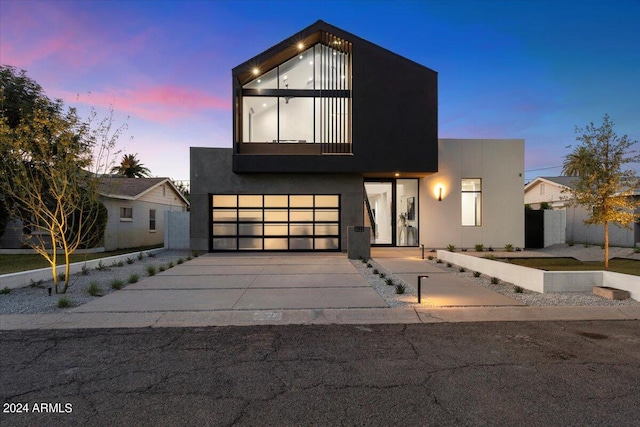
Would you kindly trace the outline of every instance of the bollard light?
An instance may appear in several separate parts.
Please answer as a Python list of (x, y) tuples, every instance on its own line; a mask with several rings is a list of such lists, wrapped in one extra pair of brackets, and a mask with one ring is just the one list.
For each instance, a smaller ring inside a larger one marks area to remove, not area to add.
[(421, 285), (422, 279), (430, 277), (426, 275), (419, 275), (417, 280), (418, 298), (418, 304), (422, 303), (421, 302)]

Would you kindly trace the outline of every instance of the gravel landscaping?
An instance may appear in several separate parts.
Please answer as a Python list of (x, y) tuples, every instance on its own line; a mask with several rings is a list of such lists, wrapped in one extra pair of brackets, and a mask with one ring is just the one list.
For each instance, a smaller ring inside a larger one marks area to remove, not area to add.
[[(104, 270), (92, 269), (87, 271), (86, 275), (79, 273), (71, 276), (70, 286), (65, 294), (56, 294), (52, 289), (52, 295), (48, 296), (48, 287), (53, 288), (53, 280), (40, 283), (35, 283), (30, 286), (11, 290), (8, 294), (0, 294), (0, 314), (21, 314), (58, 313), (65, 309), (58, 308), (58, 299), (65, 297), (70, 301), (70, 308), (87, 303), (99, 297), (89, 295), (88, 290), (92, 283), (96, 285), (101, 289), (100, 295), (106, 295), (116, 290), (110, 286), (116, 281), (120, 281), (124, 287), (129, 286), (129, 281), (134, 279), (131, 275), (138, 275), (139, 280), (148, 276), (147, 266), (155, 266), (158, 270), (162, 265), (165, 269), (171, 261), (175, 266), (181, 258), (184, 262), (191, 255), (189, 251), (170, 250), (161, 252), (149, 257), (146, 253), (133, 253), (129, 259), (132, 263), (125, 262), (111, 265), (106, 265)], [(138, 258), (142, 254), (142, 259)]]

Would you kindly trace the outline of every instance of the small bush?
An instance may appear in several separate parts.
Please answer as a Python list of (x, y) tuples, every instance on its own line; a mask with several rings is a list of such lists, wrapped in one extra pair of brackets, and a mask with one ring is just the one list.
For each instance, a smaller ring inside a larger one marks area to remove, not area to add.
[(98, 296), (102, 295), (102, 290), (99, 285), (95, 282), (91, 282), (88, 286), (86, 292), (91, 296)]
[(451, 244), (448, 244), (446, 250), (447, 248), (447, 251), (451, 252), (455, 252), (456, 248), (455, 245)]
[(372, 264), (368, 263), (367, 262), (367, 266), (366, 264), (367, 268), (371, 268), (372, 266)]
[(138, 260), (142, 260), (144, 255), (143, 252), (139, 252), (137, 256)]
[(156, 256), (156, 254), (154, 253), (147, 253), (147, 256), (151, 258), (155, 258)]
[(100, 262), (99, 260), (98, 267), (97, 265), (96, 270), (103, 271), (107, 270), (109, 268), (103, 263), (102, 259)]
[(640, 247), (636, 247), (635, 249), (634, 247), (634, 253), (640, 253)]
[(441, 264), (442, 262), (442, 260), (440, 259), (436, 259), (436, 263)]
[(377, 269), (373, 269), (373, 274), (379, 274), (379, 270)]
[(127, 264), (131, 265), (132, 264), (135, 262), (134, 259), (133, 259), (129, 257), (127, 258), (125, 259), (127, 260), (125, 260)]
[(155, 266), (153, 265), (148, 265), (146, 268), (146, 269), (148, 276), (153, 276), (155, 275), (157, 271)]
[(184, 263), (184, 259), (182, 258), (180, 258), (175, 262), (179, 265)]
[(391, 286), (395, 285), (394, 284), (393, 280), (391, 278), (387, 278), (385, 281), (386, 285)]
[(121, 259), (120, 261), (113, 261), (111, 265), (113, 267), (121, 267), (125, 264), (124, 263)]
[(123, 281), (118, 279), (115, 279), (111, 281), (110, 285), (111, 289), (118, 290), (122, 289), (124, 287), (124, 283)]
[(60, 273), (59, 275), (58, 273), (58, 280), (60, 281), (64, 281), (65, 279), (65, 275), (64, 273)]
[(494, 251), (491, 245), (488, 249), (489, 252), (493, 252)]
[(171, 261), (167, 264), (167, 268), (169, 269), (174, 267), (174, 263)]
[(366, 259), (362, 258), (361, 260), (363, 264), (367, 264), (368, 263), (368, 259)]
[(37, 282), (32, 279), (30, 280), (30, 284), (29, 286), (33, 288), (44, 288), (43, 284), (43, 280), (38, 280)]
[(195, 250), (191, 252), (193, 253), (192, 254), (194, 258), (200, 257), (198, 256), (200, 255), (199, 251)]
[(82, 266), (81, 271), (81, 275), (84, 275), (85, 276), (89, 274), (89, 270), (86, 266), (86, 264)]
[(163, 265), (160, 265), (158, 269), (159, 272), (164, 272), (166, 269), (167, 268)]
[(521, 287), (516, 285), (515, 287), (514, 285), (513, 292), (516, 293), (523, 293), (523, 290), (525, 290)]
[(445, 265), (449, 268), (453, 267), (452, 266), (452, 263), (449, 263), (449, 262)]
[(481, 273), (476, 271), (473, 273), (473, 276), (477, 278), (478, 277), (480, 277)]
[(194, 258), (190, 255), (189, 254), (186, 258), (187, 261), (189, 261), (193, 259)]
[(492, 277), (491, 280), (491, 284), (499, 284), (499, 279), (496, 277)]
[(59, 298), (57, 302), (57, 307), (60, 308), (67, 308), (71, 306), (71, 302), (68, 298), (63, 296), (64, 297)]
[(489, 255), (483, 256), (483, 258), (491, 260), (495, 260), (496, 258), (495, 256), (491, 254), (492, 255)]
[(504, 250), (507, 252), (512, 252), (514, 249), (513, 245), (509, 243), (504, 246)]
[(398, 284), (395, 286), (395, 290), (396, 294), (404, 294), (406, 289), (406, 286), (403, 284)]
[(0, 290), (0, 294), (7, 294), (11, 293), (11, 289), (7, 286), (6, 286)]
[(568, 239), (566, 242), (569, 247), (575, 246), (574, 245), (575, 243), (573, 239)]
[(380, 272), (379, 275), (380, 278), (385, 278), (385, 273)]
[(463, 267), (460, 267), (459, 270), (459, 272), (463, 272), (462, 273), (466, 271), (467, 270)]
[(434, 259), (435, 258), (431, 255), (429, 255), (428, 257), (428, 261), (429, 259), (430, 261)]
[(475, 247), (475, 251), (478, 252), (483, 252), (484, 248), (483, 244), (476, 244)]
[(131, 274), (128, 279), (128, 283), (134, 283), (138, 282), (139, 278), (139, 275), (134, 273), (135, 274)]

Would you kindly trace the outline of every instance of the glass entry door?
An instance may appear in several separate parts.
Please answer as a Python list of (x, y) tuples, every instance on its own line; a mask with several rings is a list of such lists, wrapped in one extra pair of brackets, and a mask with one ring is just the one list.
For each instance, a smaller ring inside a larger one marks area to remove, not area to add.
[(389, 245), (393, 244), (394, 225), (393, 200), (393, 182), (372, 182), (365, 182), (365, 190), (366, 194), (365, 203), (365, 226), (371, 226), (371, 244), (378, 245)]
[(373, 180), (364, 182), (365, 190), (364, 225), (371, 228), (370, 241), (372, 245), (403, 246), (417, 246), (419, 237), (418, 230), (419, 217), (418, 206), (418, 179), (395, 179), (393, 180)]

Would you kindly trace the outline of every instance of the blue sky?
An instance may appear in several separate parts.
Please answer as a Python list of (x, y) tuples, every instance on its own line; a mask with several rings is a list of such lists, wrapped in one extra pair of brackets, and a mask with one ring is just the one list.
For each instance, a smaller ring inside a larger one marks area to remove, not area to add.
[(119, 145), (127, 153), (136, 153), (155, 176), (189, 179), (189, 146), (231, 147), (231, 69), (317, 20), (323, 20), (439, 72), (439, 136), (445, 138), (524, 138), (526, 142), (525, 164), (527, 180), (539, 175), (558, 175), (569, 145), (575, 143), (574, 127), (600, 123), (605, 112), (616, 122), (616, 132), (640, 141), (640, 1), (518, 1), (424, 1), (420, 2), (356, 1), (288, 2), (264, 1), (64, 1), (0, 0), (0, 63), (26, 69), (29, 76), (41, 84), (50, 97), (58, 97), (86, 112), (89, 105), (102, 112), (113, 103), (118, 121), (127, 121), (129, 129)]

